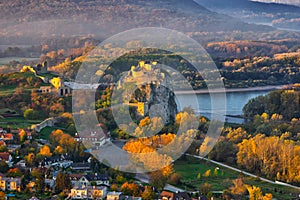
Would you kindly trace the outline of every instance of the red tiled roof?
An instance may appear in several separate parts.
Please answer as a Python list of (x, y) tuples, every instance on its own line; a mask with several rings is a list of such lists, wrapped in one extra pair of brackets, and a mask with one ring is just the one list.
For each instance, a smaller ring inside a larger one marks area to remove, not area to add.
[(6, 152), (1, 152), (0, 155), (0, 160), (8, 161), (9, 159), (10, 154)]
[(7, 133), (9, 134), (5, 134), (5, 138), (13, 138), (13, 134), (11, 133)]

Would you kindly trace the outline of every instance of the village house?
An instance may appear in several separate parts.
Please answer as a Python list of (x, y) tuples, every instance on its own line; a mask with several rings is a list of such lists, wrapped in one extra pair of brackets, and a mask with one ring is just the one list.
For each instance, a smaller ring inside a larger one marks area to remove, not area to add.
[(183, 192), (177, 192), (173, 193), (175, 192), (166, 191), (162, 191), (162, 193), (160, 195), (159, 200), (191, 200), (191, 197), (187, 194), (189, 193)]
[(98, 131), (83, 131), (85, 132), (81, 132), (80, 135), (77, 133), (75, 133), (75, 135), (74, 140), (78, 142), (83, 142), (85, 145), (90, 147), (94, 149), (98, 149), (105, 144), (110, 141), (109, 133), (102, 133)]
[(12, 133), (0, 133), (0, 140), (9, 141), (13, 140), (14, 138)]
[(25, 169), (23, 168), (26, 168), (26, 163), (24, 159), (21, 160), (14, 165), (18, 167)]
[(81, 187), (85, 187), (94, 185), (101, 186), (105, 186), (109, 187), (109, 176), (105, 174), (98, 174), (97, 173), (93, 174), (83, 175), (79, 180), (77, 184), (77, 185)]
[(0, 134), (6, 134), (7, 132), (5, 129), (1, 128), (0, 129)]
[(12, 155), (11, 157), (10, 153), (4, 152), (0, 152), (0, 160), (4, 161), (10, 166), (8, 167), (12, 167), (13, 162), (12, 161)]
[(90, 167), (90, 163), (86, 162), (77, 162), (79, 163), (74, 163), (71, 165), (71, 169), (78, 172), (90, 172), (92, 171)]
[(71, 193), (68, 195), (72, 198), (70, 199), (105, 199), (107, 192), (107, 188), (102, 186), (101, 187), (97, 186), (80, 187), (76, 186), (71, 189)]
[(72, 184), (72, 186), (78, 186), (78, 182), (79, 183), (78, 181), (83, 177), (83, 174), (69, 174), (70, 179)]
[(107, 200), (121, 200), (122, 198), (122, 192), (118, 192), (112, 191), (114, 192), (108, 192), (107, 195)]
[(1, 177), (0, 180), (0, 189), (3, 191), (20, 191), (20, 189), (21, 179), (19, 178), (13, 178), (5, 177)]
[(60, 156), (54, 156), (46, 158), (41, 162), (41, 166), (44, 166), (48, 168), (51, 167), (57, 167), (64, 168), (64, 169), (71, 166), (73, 163), (73, 162), (68, 155), (62, 155)]

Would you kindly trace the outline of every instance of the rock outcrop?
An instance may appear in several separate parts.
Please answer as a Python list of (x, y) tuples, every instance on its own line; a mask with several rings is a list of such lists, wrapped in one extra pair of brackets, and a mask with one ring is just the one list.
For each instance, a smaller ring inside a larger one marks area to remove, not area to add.
[(174, 120), (177, 112), (178, 112), (174, 94), (171, 82), (171, 78), (167, 71), (163, 70), (161, 65), (160, 65), (155, 62), (151, 63), (140, 62), (137, 67), (132, 67), (130, 71), (126, 75), (118, 84), (120, 88), (128, 83), (132, 83), (137, 85), (137, 89), (133, 93), (131, 90), (130, 103), (131, 106), (136, 106), (138, 114), (142, 116), (161, 117), (164, 123), (168, 123)]

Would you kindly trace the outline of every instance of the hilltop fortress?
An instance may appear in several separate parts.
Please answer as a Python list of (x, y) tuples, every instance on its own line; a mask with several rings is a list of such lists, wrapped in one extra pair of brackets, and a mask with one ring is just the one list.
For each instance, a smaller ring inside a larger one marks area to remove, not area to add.
[(162, 66), (156, 62), (150, 62), (140, 61), (137, 67), (135, 66), (131, 66), (131, 70), (129, 71), (128, 72), (124, 79), (118, 82), (118, 88), (122, 87), (121, 83), (135, 83), (138, 85), (146, 84), (148, 83), (159, 84), (163, 85), (167, 87), (171, 86), (170, 80), (171, 80), (167, 72), (162, 70)]
[[(162, 65), (155, 62), (148, 62), (140, 61), (137, 67), (132, 66), (130, 71), (124, 72), (123, 77), (118, 83), (118, 88), (125, 89), (123, 95), (131, 94), (130, 99), (129, 105), (137, 107), (137, 112), (142, 116), (149, 116), (151, 109), (151, 115), (159, 117), (164, 117), (164, 121), (167, 123), (174, 120), (177, 112), (177, 105), (175, 101), (175, 96), (172, 90), (171, 78), (168, 72), (163, 69)], [(126, 84), (131, 83), (137, 85), (137, 89), (133, 92), (130, 88), (126, 88)], [(122, 99), (128, 99), (127, 97)]]

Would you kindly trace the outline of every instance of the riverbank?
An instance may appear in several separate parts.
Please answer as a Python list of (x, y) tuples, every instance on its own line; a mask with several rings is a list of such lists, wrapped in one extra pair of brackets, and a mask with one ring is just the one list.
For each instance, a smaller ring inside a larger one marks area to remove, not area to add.
[(218, 93), (225, 93), (223, 92), (230, 93), (247, 92), (251, 92), (266, 91), (270, 91), (275, 90), (282, 89), (282, 85), (278, 85), (280, 86), (262, 86), (258, 87), (240, 88), (227, 88), (229, 89), (219, 88), (210, 90), (206, 89), (194, 90), (183, 90), (175, 91), (175, 94), (201, 94)]

